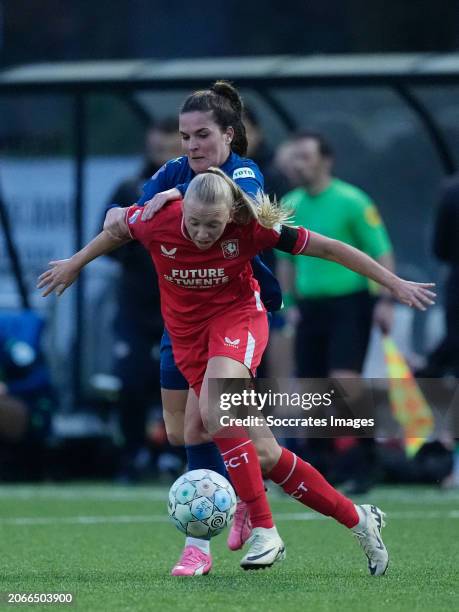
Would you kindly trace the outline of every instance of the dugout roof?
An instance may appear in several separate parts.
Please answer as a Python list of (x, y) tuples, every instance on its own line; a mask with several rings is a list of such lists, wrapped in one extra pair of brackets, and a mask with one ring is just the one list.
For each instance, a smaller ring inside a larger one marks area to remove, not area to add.
[(401, 81), (405, 83), (459, 82), (459, 53), (447, 54), (428, 54), (324, 55), (292, 56), (236, 57), (209, 59), (135, 60), (74, 62), (34, 64), (9, 68), (0, 72), (0, 92), (29, 90), (58, 89), (65, 92), (86, 89), (98, 91), (110, 88), (128, 89), (146, 87), (185, 87), (207, 82), (217, 77), (236, 80), (239, 84), (289, 86), (296, 84), (373, 84), (386, 84)]

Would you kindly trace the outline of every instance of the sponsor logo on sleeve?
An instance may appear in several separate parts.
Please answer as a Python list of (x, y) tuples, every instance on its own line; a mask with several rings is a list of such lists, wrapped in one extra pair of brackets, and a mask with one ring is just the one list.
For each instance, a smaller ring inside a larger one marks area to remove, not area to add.
[(377, 209), (374, 205), (370, 205), (372, 206), (368, 206), (365, 210), (365, 219), (368, 225), (372, 227), (376, 227), (382, 224), (382, 220)]
[(128, 219), (128, 224), (132, 225), (135, 223), (139, 216), (141, 212), (141, 210), (136, 210)]
[(225, 336), (224, 341), (225, 339), (225, 344), (233, 347), (237, 347), (240, 343), (240, 339), (239, 338), (232, 340), (229, 337)]
[(254, 171), (251, 168), (247, 167), (243, 167), (235, 170), (234, 171), (232, 177), (233, 180), (248, 178), (256, 178)]
[(235, 258), (239, 256), (239, 239), (233, 239), (231, 240), (226, 240), (221, 242), (221, 246), (223, 254), (226, 259), (231, 259)]

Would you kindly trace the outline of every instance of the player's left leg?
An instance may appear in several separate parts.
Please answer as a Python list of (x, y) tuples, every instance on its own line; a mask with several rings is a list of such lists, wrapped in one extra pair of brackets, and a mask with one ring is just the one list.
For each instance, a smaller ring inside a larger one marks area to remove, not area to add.
[[(318, 470), (287, 449), (282, 448), (280, 454), (278, 443), (267, 435), (257, 435), (254, 439), (265, 476), (281, 486), (285, 492), (301, 503), (324, 515), (332, 517), (355, 533), (368, 559), (370, 574), (375, 575), (384, 574), (388, 564), (388, 554), (380, 536), (384, 514), (374, 506), (358, 507), (348, 498), (331, 486)], [(334, 358), (332, 364), (334, 377), (347, 378), (356, 375), (361, 368), (366, 348), (371, 322), (371, 311), (362, 313), (362, 309), (357, 310), (354, 298), (348, 306), (341, 301), (337, 308), (336, 327), (334, 337), (340, 340), (339, 345), (344, 349), (333, 351)], [(349, 329), (354, 327), (350, 324), (342, 326), (340, 322), (345, 313), (349, 313), (348, 321), (353, 321), (360, 330), (362, 348), (356, 358), (354, 349), (350, 356), (348, 348), (352, 342), (346, 335)], [(366, 326), (363, 332), (359, 312), (366, 321)]]
[(318, 470), (289, 450), (280, 446), (272, 435), (267, 426), (254, 428), (252, 436), (258, 454), (264, 476), (277, 484), (289, 495), (297, 501), (326, 516), (330, 516), (352, 531), (357, 537), (367, 557), (370, 573), (375, 576), (383, 574), (387, 568), (388, 562), (388, 554), (381, 538), (381, 530), (384, 525), (384, 513), (374, 506), (356, 506), (352, 500), (342, 494), (327, 481)]
[[(264, 470), (265, 476), (277, 484), (289, 495), (296, 500), (322, 514), (333, 518), (351, 530), (356, 536), (368, 559), (368, 565), (370, 573), (376, 576), (381, 575), (386, 571), (388, 563), (388, 554), (381, 538), (381, 530), (384, 525), (384, 513), (375, 506), (358, 506), (334, 488), (313, 466), (306, 462), (286, 448), (282, 448), (279, 460), (270, 470)], [(262, 437), (257, 443), (257, 448), (261, 445), (272, 445), (272, 440)], [(259, 454), (266, 454), (266, 449)]]

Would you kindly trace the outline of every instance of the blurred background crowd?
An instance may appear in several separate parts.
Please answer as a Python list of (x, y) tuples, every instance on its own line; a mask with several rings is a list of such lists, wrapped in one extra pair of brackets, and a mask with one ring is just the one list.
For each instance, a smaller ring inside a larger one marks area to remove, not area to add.
[[(237, 56), (265, 57), (288, 53), (294, 69), (295, 56), (338, 54), (316, 67), (324, 81), (305, 80), (284, 87), (274, 71), (268, 85), (245, 79), (240, 89), (246, 103), (245, 122), (249, 144), (248, 154), (264, 173), (266, 192), (294, 208), (297, 222), (358, 246), (405, 278), (438, 282), (439, 304), (427, 314), (415, 314), (363, 282), (321, 269), (307, 269), (274, 251), (263, 255), (283, 284), (285, 308), (274, 316), (269, 347), (261, 375), (272, 377), (343, 377), (384, 379), (387, 375), (381, 344), (381, 333), (392, 334), (418, 377), (452, 381), (459, 377), (459, 128), (459, 54), (448, 55), (456, 81), (440, 70), (433, 83), (386, 83), (325, 81), (330, 67), (338, 74), (341, 60), (348, 58), (347, 70), (358, 74), (366, 60), (374, 74), (401, 66), (390, 62), (409, 52), (414, 66), (429, 62), (429, 53), (455, 52), (459, 44), (459, 5), (454, 2), (423, 2), (413, 11), (411, 2), (314, 2), (260, 3), (225, 2), (207, 6), (200, 19), (193, 5), (125, 1), (91, 3), (81, 0), (65, 7), (54, 0), (34, 2), (0, 0), (1, 13), (0, 100), (0, 189), (2, 223), (0, 281), (0, 481), (82, 478), (106, 478), (125, 483), (175, 476), (185, 467), (183, 450), (169, 446), (162, 421), (159, 382), (159, 345), (163, 328), (152, 264), (142, 246), (130, 244), (91, 266), (84, 278), (84, 292), (73, 289), (61, 299), (44, 304), (34, 286), (48, 261), (70, 255), (78, 241), (86, 241), (100, 229), (107, 205), (129, 206), (141, 196), (143, 183), (167, 161), (182, 154), (177, 119), (180, 102), (192, 88), (187, 82), (186, 67), (178, 67), (175, 85), (120, 88), (127, 61), (149, 63), (149, 70), (161, 72), (172, 58), (226, 57), (229, 75), (238, 65)], [(442, 431), (410, 458), (400, 441), (358, 440), (290, 441), (332, 480), (358, 492), (380, 481), (457, 483), (453, 431)], [(119, 86), (103, 90), (81, 85), (94, 68), (105, 78), (116, 78)], [(195, 60), (201, 86), (228, 75), (211, 73), (205, 60)], [(8, 89), (9, 78), (33, 80), (33, 89)], [(394, 56), (350, 55), (394, 52)], [(16, 74), (18, 64), (29, 64)]]

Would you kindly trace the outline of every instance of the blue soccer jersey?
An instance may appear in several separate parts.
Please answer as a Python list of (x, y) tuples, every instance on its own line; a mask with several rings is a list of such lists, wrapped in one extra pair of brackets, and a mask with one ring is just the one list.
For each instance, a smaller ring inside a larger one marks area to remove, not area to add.
[[(183, 156), (169, 161), (157, 171), (150, 180), (145, 183), (142, 197), (139, 199), (138, 204), (141, 205), (158, 193), (175, 187), (184, 195), (189, 184), (196, 174), (191, 168), (187, 156)], [(262, 174), (256, 163), (249, 159), (241, 157), (233, 152), (226, 161), (220, 168), (226, 174), (231, 178), (250, 196), (255, 197), (259, 191), (263, 191), (264, 187), (264, 179)]]

